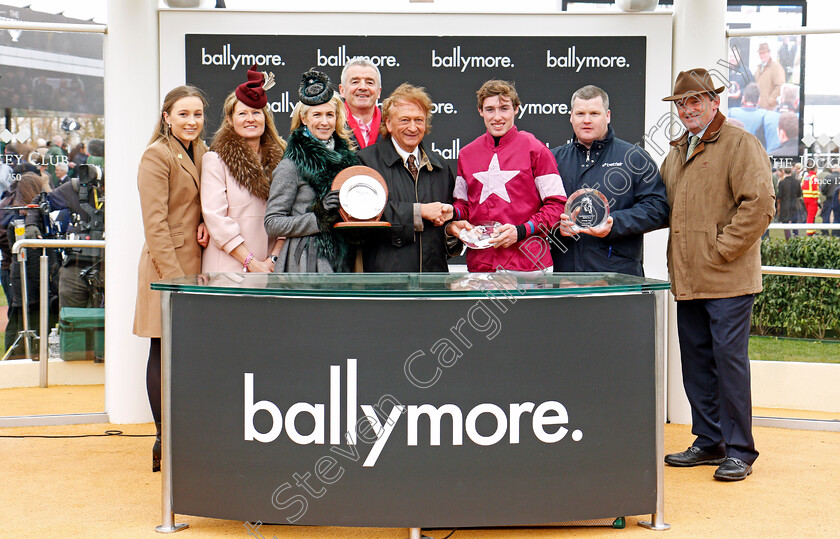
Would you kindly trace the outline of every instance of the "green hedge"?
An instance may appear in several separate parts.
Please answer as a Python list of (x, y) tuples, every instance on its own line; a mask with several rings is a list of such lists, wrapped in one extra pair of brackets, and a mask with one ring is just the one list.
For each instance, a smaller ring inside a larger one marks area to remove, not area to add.
[[(753, 332), (760, 335), (772, 335), (821, 339), (840, 336), (840, 279), (828, 277), (808, 277), (763, 275), (763, 292), (756, 297), (752, 318)], [(801, 235), (789, 239), (763, 239), (761, 247), (763, 265), (809, 268), (840, 269), (840, 237), (819, 235), (809, 236)]]

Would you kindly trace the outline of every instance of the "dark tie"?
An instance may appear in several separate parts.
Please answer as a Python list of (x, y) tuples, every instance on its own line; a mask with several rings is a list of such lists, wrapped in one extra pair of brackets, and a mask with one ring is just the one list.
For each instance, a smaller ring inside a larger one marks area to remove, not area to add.
[(410, 173), (416, 182), (418, 175), (418, 169), (416, 163), (416, 157), (412, 154), (407, 157), (406, 164), (407, 168)]

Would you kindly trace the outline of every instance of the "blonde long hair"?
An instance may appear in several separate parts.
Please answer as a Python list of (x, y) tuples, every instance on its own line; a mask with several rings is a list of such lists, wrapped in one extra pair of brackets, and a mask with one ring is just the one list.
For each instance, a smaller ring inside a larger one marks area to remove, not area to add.
[[(182, 85), (173, 89), (165, 96), (154, 132), (149, 142), (150, 145), (160, 140), (164, 140), (169, 141), (170, 131), (164, 118), (164, 113), (171, 114), (174, 104), (179, 100), (186, 97), (197, 97), (201, 100), (203, 109), (206, 112), (208, 105), (206, 98), (202, 90), (192, 85)], [(205, 130), (204, 124), (201, 131), (196, 139), (196, 144), (207, 147), (204, 142)]]
[[(270, 105), (266, 104), (261, 110), (265, 119), (265, 128), (263, 133), (260, 138), (260, 145), (261, 149), (269, 139), (274, 141), (284, 153), (286, 148), (286, 141), (278, 134), (272, 113), (270, 109)], [(213, 137), (218, 137), (225, 127), (226, 123), (233, 130), (232, 116), (237, 102), (240, 102), (233, 91), (226, 98), (223, 105), (222, 122)]]
[[(356, 149), (350, 138), (350, 132), (347, 128), (345, 107), (343, 102), (337, 93), (333, 93), (332, 97), (328, 102), (334, 106), (336, 113), (336, 119), (335, 134), (344, 140), (351, 149)], [(290, 133), (303, 126), (302, 120), (312, 106), (306, 105), (299, 101), (295, 106), (292, 116)]]

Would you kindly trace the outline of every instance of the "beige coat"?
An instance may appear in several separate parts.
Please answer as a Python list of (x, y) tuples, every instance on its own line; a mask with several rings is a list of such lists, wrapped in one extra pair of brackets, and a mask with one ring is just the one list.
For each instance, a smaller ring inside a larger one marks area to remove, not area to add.
[(177, 140), (157, 141), (147, 148), (141, 160), (138, 170), (138, 185), (146, 241), (142, 251), (139, 266), (138, 286), (134, 326), (134, 334), (143, 337), (161, 337), (161, 322), (160, 293), (150, 289), (151, 282), (187, 275), (198, 274), (201, 269), (201, 248), (197, 242), (197, 229), (201, 219), (199, 192), (200, 168), (205, 149), (203, 144), (194, 144), (195, 165)]
[(770, 59), (767, 65), (763, 67), (759, 65), (754, 73), (754, 77), (759, 88), (760, 94), (758, 107), (768, 110), (775, 110), (778, 104), (777, 99), (780, 94), (781, 87), (785, 82), (786, 79), (784, 69), (777, 61)]
[(774, 215), (775, 199), (768, 156), (756, 137), (739, 128), (725, 122), (725, 117), (719, 111), (707, 129), (692, 156), (685, 162), (688, 132), (672, 144), (661, 170), (671, 208), (668, 250), (668, 265), (672, 291), (677, 300), (724, 298), (756, 293), (762, 290), (760, 238)]

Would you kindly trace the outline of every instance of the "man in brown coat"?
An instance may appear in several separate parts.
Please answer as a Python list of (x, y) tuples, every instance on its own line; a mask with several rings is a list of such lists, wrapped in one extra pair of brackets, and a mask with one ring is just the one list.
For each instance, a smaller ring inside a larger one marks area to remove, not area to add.
[(780, 94), (782, 84), (786, 83), (785, 71), (782, 65), (772, 59), (768, 43), (761, 43), (758, 50), (759, 55), (761, 62), (754, 73), (754, 77), (759, 88), (760, 94), (758, 107), (773, 111), (777, 106), (777, 99)]
[(684, 386), (691, 406), (694, 444), (685, 451), (665, 456), (665, 462), (674, 466), (719, 465), (714, 475), (718, 480), (735, 481), (748, 477), (757, 456), (751, 426), (751, 393), (748, 350), (751, 312), (754, 295), (762, 290), (760, 250), (760, 238), (773, 217), (775, 200), (767, 154), (755, 136), (726, 122), (725, 116), (718, 111), (723, 86), (716, 88), (706, 69), (698, 68), (679, 73), (673, 95), (663, 99), (676, 102), (679, 118), (687, 131), (675, 141), (661, 168), (671, 209), (668, 263), (672, 291), (677, 301), (677, 318)]

